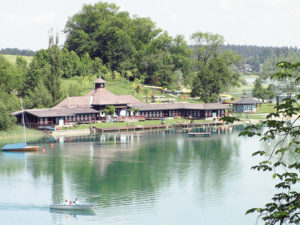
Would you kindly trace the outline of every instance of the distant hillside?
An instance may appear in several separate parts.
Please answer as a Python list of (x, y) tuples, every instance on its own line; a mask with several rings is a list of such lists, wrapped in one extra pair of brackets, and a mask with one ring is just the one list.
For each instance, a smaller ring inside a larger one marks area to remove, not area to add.
[(1, 49), (0, 52), (0, 54), (14, 55), (27, 56), (34, 56), (36, 52), (31, 50), (26, 50), (14, 48), (4, 48), (6, 49)]

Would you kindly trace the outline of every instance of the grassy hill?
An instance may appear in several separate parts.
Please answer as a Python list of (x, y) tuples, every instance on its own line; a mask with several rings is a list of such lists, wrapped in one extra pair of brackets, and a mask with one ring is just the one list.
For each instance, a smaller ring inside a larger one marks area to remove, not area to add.
[[(16, 62), (16, 57), (17, 59), (18, 55), (14, 55), (0, 54), (1, 55), (5, 57), (9, 62), (14, 63)], [(28, 64), (32, 61), (33, 57), (34, 56), (20, 56), (18, 57), (23, 57), (27, 62)]]
[[(151, 102), (153, 95), (157, 97), (156, 100), (158, 102), (162, 102), (162, 100), (168, 100), (178, 102), (200, 102), (193, 99), (190, 99), (188, 94), (184, 100), (181, 95), (177, 96), (165, 93), (160, 92), (160, 91), (145, 87), (142, 84), (139, 94), (135, 90), (138, 84), (134, 82), (131, 82), (123, 78), (116, 80), (110, 80), (106, 81), (106, 89), (117, 95), (131, 95), (144, 102)], [(84, 77), (72, 77), (74, 78), (67, 79), (61, 78), (62, 85), (61, 86), (63, 91), (69, 92), (70, 96), (80, 96), (84, 95), (93, 90), (94, 86), (94, 80), (96, 80), (96, 77), (90, 77), (92, 78)]]

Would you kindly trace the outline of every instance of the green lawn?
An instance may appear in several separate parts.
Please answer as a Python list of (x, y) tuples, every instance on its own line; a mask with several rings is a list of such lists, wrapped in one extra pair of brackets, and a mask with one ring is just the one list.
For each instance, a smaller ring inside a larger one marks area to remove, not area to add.
[(276, 105), (273, 103), (266, 103), (259, 105), (259, 106), (256, 112), (250, 113), (233, 113), (233, 116), (238, 118), (247, 119), (265, 119), (266, 114), (272, 113), (275, 112), (274, 106)]
[[(0, 54), (5, 57), (9, 62), (14, 63), (16, 62), (16, 58), (19, 57), (16, 55), (14, 55)], [(18, 56), (23, 58), (27, 61), (28, 64), (32, 61), (33, 57), (33, 56)]]
[(266, 103), (259, 105), (259, 106), (257, 110), (256, 114), (265, 113), (271, 113), (276, 112), (276, 109), (275, 111), (274, 106), (277, 104), (273, 103)]
[[(139, 94), (135, 93), (135, 88), (136, 84), (125, 79), (121, 79), (119, 80), (112, 80), (106, 81), (106, 86), (105, 84), (106, 89), (117, 95), (131, 95), (135, 97), (141, 101), (146, 101), (146, 94), (148, 97), (148, 99), (151, 99), (151, 95), (155, 94), (156, 95), (164, 95), (161, 93), (148, 88), (144, 88), (142, 89), (147, 89), (146, 91), (142, 90)], [(77, 85), (77, 86), (80, 90), (78, 94), (78, 96), (82, 96), (94, 89), (94, 82), (96, 79), (96, 77), (87, 78), (81, 77), (72, 77), (74, 78), (66, 79), (62, 78), (61, 80), (62, 84), (62, 89), (65, 90), (69, 90), (70, 85)]]
[(245, 113), (233, 113), (233, 117), (235, 117), (241, 119), (265, 119), (265, 115), (261, 114)]
[(126, 80), (118, 80), (116, 81), (107, 81), (106, 86), (105, 86), (108, 90), (117, 95), (135, 95), (135, 91), (134, 88), (133, 83)]

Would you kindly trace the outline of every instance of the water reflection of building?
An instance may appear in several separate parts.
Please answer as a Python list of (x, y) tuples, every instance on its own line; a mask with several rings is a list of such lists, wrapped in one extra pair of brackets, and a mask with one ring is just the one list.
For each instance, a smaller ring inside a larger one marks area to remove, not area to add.
[[(57, 142), (58, 142), (61, 148), (63, 148), (65, 154), (71, 154), (76, 159), (85, 159), (90, 162), (91, 162), (93, 166), (97, 168), (96, 170), (100, 176), (105, 174), (107, 167), (112, 163), (120, 159), (120, 153), (129, 153), (134, 152), (138, 149), (139, 145), (139, 138), (136, 138), (140, 135), (132, 134), (115, 134), (110, 134), (101, 135), (93, 136), (74, 137), (66, 138), (58, 138)], [(76, 148), (74, 148), (74, 145), (68, 143), (72, 143), (76, 142)], [(63, 144), (61, 140), (64, 140)]]

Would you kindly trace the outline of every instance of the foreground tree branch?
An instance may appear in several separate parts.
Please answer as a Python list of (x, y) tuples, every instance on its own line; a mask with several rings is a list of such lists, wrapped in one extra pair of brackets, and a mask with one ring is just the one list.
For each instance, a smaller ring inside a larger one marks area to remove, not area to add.
[[(267, 225), (284, 224), (300, 224), (300, 200), (299, 185), (300, 165), (299, 161), (300, 157), (300, 126), (299, 128), (300, 109), (298, 101), (300, 100), (300, 94), (296, 93), (292, 99), (292, 94), (280, 104), (276, 107), (277, 113), (270, 113), (260, 125), (251, 125), (246, 127), (240, 134), (240, 136), (260, 136), (262, 141), (274, 142), (274, 146), (270, 152), (266, 149), (254, 152), (252, 156), (259, 155), (263, 159), (251, 168), (260, 171), (273, 171), (272, 178), (277, 180), (275, 187), (278, 191), (272, 198), (271, 201), (266, 203), (264, 207), (260, 208), (253, 208), (248, 210), (246, 214), (257, 212), (258, 214), (256, 224), (262, 223)], [(300, 80), (300, 76), (298, 72), (300, 68), (300, 63), (279, 62), (277, 66), (279, 67), (280, 71), (273, 75), (273, 78), (279, 79), (285, 79), (292, 78), (298, 82)], [(221, 120), (231, 123), (237, 119), (225, 117)]]

